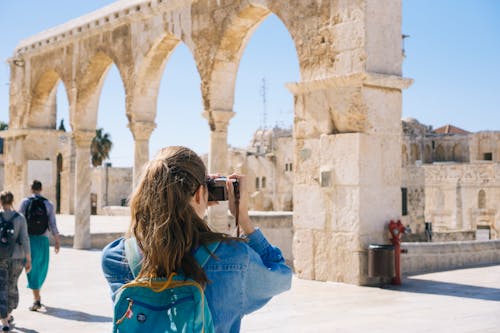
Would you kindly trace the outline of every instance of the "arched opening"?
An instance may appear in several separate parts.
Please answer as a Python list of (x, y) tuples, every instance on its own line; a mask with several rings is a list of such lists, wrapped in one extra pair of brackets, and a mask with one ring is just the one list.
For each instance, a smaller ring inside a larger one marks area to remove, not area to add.
[(417, 160), (420, 160), (420, 152), (419, 148), (416, 144), (412, 143), (410, 147), (410, 154), (411, 156), (410, 161), (413, 165)]
[(65, 89), (64, 85), (61, 80), (57, 86), (57, 113), (56, 120), (55, 129), (59, 130), (63, 132), (72, 132), (70, 117), (69, 102), (67, 96), (68, 96)]
[(444, 147), (440, 144), (439, 144), (436, 149), (435, 152), (435, 161), (440, 162), (446, 161), (445, 152)]
[(452, 157), (453, 161), (458, 162), (463, 162), (464, 160), (463, 154), (462, 152), (462, 148), (460, 144), (455, 144), (452, 151)]
[(123, 81), (117, 66), (112, 62), (104, 75), (97, 116), (96, 133), (91, 149), (91, 160), (94, 167), (92, 178), (93, 188), (90, 199), (91, 203), (91, 214), (99, 214), (103, 206), (120, 206), (123, 199), (128, 197), (132, 190), (132, 168), (134, 156), (130, 148), (134, 146), (133, 136), (128, 128), (128, 121), (126, 113), (125, 92)]
[[(286, 27), (277, 16), (261, 8), (251, 15), (255, 22), (253, 27), (248, 29), (239, 50), (241, 55), (235, 84), (234, 107), (235, 115), (230, 124), (228, 131), (228, 141), (232, 147), (247, 147), (246, 166), (253, 168), (252, 173), (261, 176), (260, 184), (256, 183), (254, 189), (260, 192), (259, 200), (268, 204), (259, 204), (256, 196), (255, 209), (259, 206), (263, 209), (288, 210), (292, 209), (293, 174), (290, 162), (293, 158), (293, 130), (294, 98), (284, 84), (300, 81), (300, 69), (295, 45)], [(253, 193), (249, 193), (252, 199)]]
[(425, 163), (432, 163), (432, 151), (430, 145), (426, 144), (424, 150), (424, 159)]
[(112, 64), (108, 70), (104, 80), (100, 96), (96, 129), (102, 129), (101, 134), (102, 140), (106, 134), (112, 143), (112, 148), (109, 153), (109, 159), (104, 158), (105, 150), (101, 151), (102, 156), (100, 166), (105, 167), (106, 163), (112, 162), (112, 166), (117, 167), (131, 167), (133, 164), (133, 154), (131, 154), (131, 147), (133, 147), (133, 138), (131, 133), (127, 126), (128, 122), (126, 115), (125, 98), (125, 92), (123, 83), (116, 65)]
[(155, 122), (157, 127), (153, 132), (150, 139), (150, 155), (154, 155), (164, 146), (179, 145), (188, 146), (200, 155), (208, 153), (209, 133), (209, 127), (206, 120), (202, 116), (203, 106), (200, 88), (200, 77), (193, 57), (188, 47), (180, 42), (173, 52), (168, 55), (168, 59), (160, 84)]
[(403, 144), (402, 147), (402, 167), (406, 167), (408, 163), (408, 156), (407, 149), (406, 145)]

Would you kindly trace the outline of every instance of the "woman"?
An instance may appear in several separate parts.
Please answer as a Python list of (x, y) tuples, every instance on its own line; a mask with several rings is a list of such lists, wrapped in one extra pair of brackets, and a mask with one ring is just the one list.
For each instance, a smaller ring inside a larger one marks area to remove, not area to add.
[[(173, 272), (182, 272), (205, 287), (205, 294), (212, 316), (216, 332), (239, 332), (241, 320), (244, 315), (260, 308), (274, 296), (290, 288), (292, 272), (285, 262), (279, 249), (270, 245), (259, 229), (255, 228), (248, 216), (248, 197), (244, 176), (233, 174), (227, 178), (238, 180), (240, 187), (239, 212), (239, 225), (245, 235), (242, 239), (211, 231), (204, 218), (206, 209), (213, 203), (208, 201), (207, 178), (206, 169), (201, 159), (190, 149), (183, 147), (168, 147), (161, 150), (155, 158), (147, 164), (143, 177), (132, 196), (130, 204), (132, 220), (129, 231), (130, 236), (135, 237), (143, 256), (142, 267), (138, 277), (167, 277)], [(104, 273), (114, 296), (119, 287), (133, 279), (133, 275), (125, 258), (124, 241), (123, 237), (108, 245), (103, 251), (102, 265)], [(203, 269), (196, 261), (193, 254), (197, 248), (216, 241), (221, 242)], [(234, 194), (233, 186), (228, 185), (230, 213), (235, 214)]]
[[(12, 311), (17, 308), (19, 300), (19, 295), (17, 286), (19, 277), (24, 266), (27, 273), (31, 270), (31, 263), (30, 244), (27, 229), (27, 225), (24, 216), (18, 213), (13, 210), (13, 196), (11, 192), (3, 190), (0, 194), (0, 201), (2, 206), (1, 217), (1, 222), (8, 221), (12, 221), (13, 231), (11, 235), (12, 240), (3, 239), (6, 243), (12, 241), (13, 243), (13, 251), (9, 253), (7, 258), (4, 254), (0, 256), (0, 315), (2, 323), (2, 331), (6, 332), (10, 331), (10, 325), (13, 320)], [(6, 251), (6, 246), (1, 250)]]

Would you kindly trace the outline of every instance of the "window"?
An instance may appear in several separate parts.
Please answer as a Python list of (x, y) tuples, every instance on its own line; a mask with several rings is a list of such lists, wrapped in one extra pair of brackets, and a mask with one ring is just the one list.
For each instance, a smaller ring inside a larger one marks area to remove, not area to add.
[(493, 160), (492, 155), (492, 153), (490, 152), (486, 153), (484, 153), (483, 156), (483, 160), (487, 161), (491, 161)]
[(265, 188), (266, 186), (266, 177), (262, 177), (262, 181), (261, 182), (262, 188)]
[(485, 191), (481, 189), (478, 194), (478, 207), (479, 209), (483, 209), (486, 208), (486, 195)]
[(292, 168), (292, 163), (290, 163), (289, 166), (289, 171), (293, 171)]
[(288, 163), (285, 163), (285, 171), (288, 171)]
[(406, 216), (408, 215), (407, 202), (408, 204), (407, 192), (407, 188), (401, 188), (402, 198), (402, 216)]
[(259, 180), (259, 179), (257, 176), (255, 179), (255, 184), (256, 190), (259, 190), (260, 186), (259, 183), (260, 185)]

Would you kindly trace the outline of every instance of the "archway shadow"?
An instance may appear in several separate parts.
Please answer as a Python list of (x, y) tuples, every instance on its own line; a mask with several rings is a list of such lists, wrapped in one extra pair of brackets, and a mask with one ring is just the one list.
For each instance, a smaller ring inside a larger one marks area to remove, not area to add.
[(400, 286), (392, 285), (387, 285), (382, 288), (385, 289), (407, 292), (419, 293), (467, 298), (500, 302), (500, 289), (496, 288), (485, 287), (455, 283), (429, 280), (414, 278), (405, 278)]
[(46, 311), (40, 313), (51, 316), (66, 319), (77, 321), (103, 323), (112, 322), (112, 318), (110, 317), (91, 314), (82, 311), (66, 309), (48, 306), (44, 306)]

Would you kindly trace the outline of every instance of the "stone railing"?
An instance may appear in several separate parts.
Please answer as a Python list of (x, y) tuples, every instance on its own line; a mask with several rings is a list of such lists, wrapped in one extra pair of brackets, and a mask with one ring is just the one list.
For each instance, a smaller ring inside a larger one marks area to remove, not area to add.
[(292, 244), (293, 240), (293, 212), (261, 212), (251, 211), (249, 215), (256, 227), (260, 228), (270, 243), (280, 248), (284, 257), (289, 265), (293, 262)]
[(483, 265), (500, 264), (500, 240), (492, 240), (490, 241), (470, 241), (448, 242), (416, 243), (402, 243), (402, 248), (408, 250), (408, 253), (401, 255), (401, 269), (403, 275), (410, 275), (420, 273), (431, 272)]

